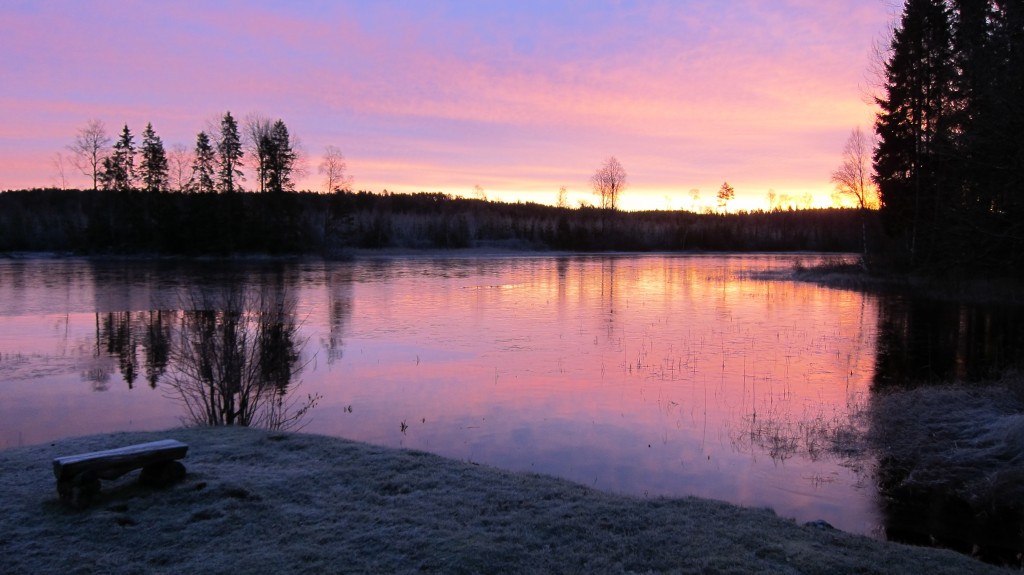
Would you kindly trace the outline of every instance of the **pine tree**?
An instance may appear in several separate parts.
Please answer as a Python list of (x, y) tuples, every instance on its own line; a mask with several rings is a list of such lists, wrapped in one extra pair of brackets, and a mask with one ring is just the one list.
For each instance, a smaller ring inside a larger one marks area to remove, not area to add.
[(143, 133), (143, 139), (141, 153), (141, 163), (139, 167), (139, 176), (145, 190), (151, 192), (163, 191), (167, 189), (168, 179), (168, 163), (166, 155), (161, 139), (154, 132), (151, 123), (148, 123)]
[[(1010, 2), (997, 2), (992, 19), (992, 46), (994, 71), (988, 80), (994, 83), (990, 130), (991, 137), (996, 143), (990, 148), (994, 154), (990, 157), (993, 167), (993, 211), (1004, 216), (1007, 222), (1007, 229), (1002, 230), (1003, 234), (1017, 238), (1016, 248), (1009, 250), (1015, 254), (1019, 264), (1024, 256), (1024, 203), (1024, 97), (1024, 3), (1018, 0)], [(1018, 273), (1024, 273), (1023, 269), (1017, 268)]]
[(191, 190), (201, 193), (211, 193), (215, 191), (215, 184), (214, 180), (216, 156), (208, 135), (204, 132), (200, 132), (197, 136), (194, 158), (192, 169), (192, 177), (189, 186)]
[(875, 127), (879, 140), (874, 156), (875, 179), (878, 186), (883, 218), (892, 233), (903, 237), (911, 266), (923, 263), (938, 252), (937, 242), (944, 216), (948, 215), (947, 203), (955, 200), (955, 187), (949, 173), (953, 166), (956, 125), (956, 101), (953, 89), (956, 77), (953, 61), (949, 12), (943, 0), (908, 0), (892, 41), (892, 57), (886, 65), (885, 96), (877, 100), (880, 108)]
[(243, 152), (237, 123), (228, 111), (222, 120), (221, 127), (220, 140), (217, 147), (219, 168), (218, 174), (219, 180), (219, 188), (222, 193), (230, 193), (241, 190), (238, 182), (243, 178), (240, 169)]
[(261, 152), (265, 154), (265, 164), (266, 190), (272, 192), (289, 191), (293, 189), (291, 174), (296, 155), (291, 145), (289, 134), (286, 126), (283, 121), (279, 119), (273, 125), (270, 132), (260, 144)]
[(127, 191), (132, 189), (135, 179), (135, 171), (134, 167), (135, 151), (132, 135), (126, 123), (120, 137), (113, 147), (113, 154), (103, 160), (104, 169), (101, 178), (104, 189), (119, 191)]
[(727, 204), (735, 198), (735, 191), (733, 187), (726, 182), (724, 182), (717, 193), (718, 205), (720, 210), (724, 212)]

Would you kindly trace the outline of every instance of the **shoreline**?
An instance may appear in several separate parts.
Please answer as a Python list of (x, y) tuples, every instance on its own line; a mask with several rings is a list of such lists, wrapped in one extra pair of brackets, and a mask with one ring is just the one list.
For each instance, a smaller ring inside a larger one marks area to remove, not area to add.
[(939, 278), (911, 275), (882, 275), (872, 273), (855, 264), (834, 264), (826, 263), (822, 265), (795, 269), (789, 275), (793, 281), (811, 283), (826, 287), (845, 289), (874, 294), (897, 294), (943, 301), (951, 301), (978, 304), (1024, 305), (1024, 285), (1021, 281), (1007, 278)]
[[(780, 572), (799, 573), (874, 572), (995, 573), (1003, 570), (948, 550), (905, 546), (781, 518), (771, 511), (694, 498), (642, 498), (607, 493), (552, 477), (504, 471), (415, 451), (387, 448), (316, 435), (224, 427), (95, 435), (0, 451), (4, 499), (8, 502), (0, 542), (0, 561), (10, 573), (49, 572), (349, 572)], [(189, 443), (186, 480), (162, 491), (138, 486), (137, 472), (104, 484), (99, 500), (85, 511), (69, 510), (58, 501), (51, 464), (54, 457), (167, 438)]]
[[(495, 246), (479, 246), (460, 248), (346, 248), (343, 252), (360, 257), (372, 257), (376, 255), (403, 257), (412, 257), (420, 255), (455, 254), (488, 256), (493, 255), (581, 255), (623, 255), (627, 256), (664, 255), (793, 255), (849, 257), (858, 257), (857, 252), (805, 250), (655, 250), (641, 251), (619, 250), (594, 250), (586, 251), (535, 249), (520, 249)], [(0, 259), (126, 259), (155, 260), (165, 259), (196, 260), (246, 259), (265, 260), (293, 260), (297, 259), (326, 260), (331, 258), (317, 253), (274, 254), (259, 252), (238, 252), (234, 253), (195, 255), (148, 253), (82, 253), (66, 251), (0, 251)]]

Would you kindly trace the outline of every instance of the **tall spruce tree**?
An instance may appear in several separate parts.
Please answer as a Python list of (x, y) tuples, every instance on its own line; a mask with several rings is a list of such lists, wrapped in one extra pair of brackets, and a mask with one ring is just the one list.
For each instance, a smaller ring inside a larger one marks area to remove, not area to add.
[(127, 191), (132, 189), (135, 181), (135, 169), (134, 165), (135, 151), (133, 137), (126, 123), (120, 137), (114, 145), (112, 154), (103, 160), (104, 169), (101, 178), (104, 189), (119, 191)]
[(957, 201), (957, 191), (950, 170), (954, 169), (957, 100), (954, 91), (956, 76), (953, 60), (950, 15), (944, 0), (908, 0), (891, 44), (892, 55), (886, 66), (885, 95), (877, 101), (881, 109), (874, 126), (880, 140), (874, 154), (875, 180), (878, 186), (883, 219), (889, 231), (903, 240), (908, 262), (911, 266), (932, 265), (944, 246), (940, 236), (949, 212), (949, 203)]
[(208, 135), (204, 132), (200, 132), (197, 136), (193, 163), (191, 180), (189, 186), (190, 190), (200, 193), (211, 193), (215, 191), (215, 184), (214, 177), (216, 169), (216, 155)]
[(279, 119), (273, 125), (269, 134), (265, 136), (260, 145), (261, 151), (265, 156), (264, 170), (266, 181), (266, 190), (270, 192), (278, 192), (289, 191), (293, 189), (291, 175), (296, 155), (292, 147), (288, 130), (283, 121)]
[(141, 151), (141, 162), (139, 168), (139, 176), (144, 190), (151, 192), (165, 191), (168, 186), (168, 163), (166, 153), (161, 140), (155, 133), (150, 122), (146, 127), (143, 133), (143, 139)]
[(240, 190), (239, 183), (243, 177), (241, 170), (243, 151), (237, 123), (229, 111), (225, 115), (222, 120), (220, 130), (220, 139), (217, 146), (218, 160), (218, 182), (219, 190), (223, 193), (230, 193)]
[(886, 92), (875, 127), (880, 139), (873, 160), (882, 203), (882, 216), (889, 232), (904, 241), (906, 260), (912, 267), (941, 271), (983, 270), (1002, 275), (1024, 275), (1024, 137), (1024, 1), (974, 0), (907, 0), (901, 22), (893, 37), (891, 60), (887, 64)]
[(958, 171), (950, 176), (951, 184), (958, 187), (961, 202), (945, 233), (964, 255), (962, 265), (981, 265), (991, 247), (991, 233), (998, 233), (998, 199), (999, 194), (998, 169), (993, 169), (1001, 154), (1003, 145), (998, 134), (1003, 121), (996, 106), (1001, 82), (993, 25), (995, 13), (992, 0), (952, 0), (954, 62), (958, 73), (955, 86), (957, 99), (958, 155), (952, 164)]
[(999, 254), (1013, 274), (1024, 275), (1024, 0), (994, 2), (992, 22), (992, 49), (996, 69), (990, 80), (994, 82), (991, 118), (991, 136), (994, 140), (992, 160), (993, 214), (997, 221), (997, 228), (991, 232), (996, 237), (1004, 238)]

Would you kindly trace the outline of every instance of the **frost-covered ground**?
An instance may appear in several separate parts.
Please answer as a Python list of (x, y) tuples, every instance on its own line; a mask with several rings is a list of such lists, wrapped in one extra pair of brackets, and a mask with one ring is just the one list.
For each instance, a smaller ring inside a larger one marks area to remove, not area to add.
[[(421, 453), (375, 447), (327, 437), (236, 428), (207, 428), (92, 436), (0, 452), (0, 567), (3, 573), (466, 573), (489, 572), (542, 573), (688, 572), (783, 573), (944, 573), (995, 572), (999, 570), (950, 551), (909, 547), (797, 524), (767, 511), (696, 499), (641, 499), (609, 494), (557, 479), (498, 470)], [(99, 500), (85, 512), (68, 509), (58, 501), (50, 461), (57, 456), (115, 447), (172, 437), (190, 444), (187, 479), (168, 490), (150, 490), (136, 484), (137, 472), (105, 484)]]

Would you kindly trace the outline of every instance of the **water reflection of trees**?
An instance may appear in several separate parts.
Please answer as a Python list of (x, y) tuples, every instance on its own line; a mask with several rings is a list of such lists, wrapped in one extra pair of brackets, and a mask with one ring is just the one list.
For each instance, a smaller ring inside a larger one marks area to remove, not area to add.
[[(93, 357), (81, 374), (98, 392), (107, 389), (112, 374), (117, 371), (131, 390), (141, 376), (154, 390), (161, 382), (169, 386), (168, 394), (184, 404), (188, 423), (213, 425), (251, 425), (278, 428), (293, 427), (316, 403), (320, 396), (294, 397), (295, 379), (303, 368), (295, 299), (289, 296), (282, 277), (260, 277), (253, 283), (217, 282), (216, 287), (196, 288), (183, 302), (179, 311), (157, 310), (96, 313), (96, 336)], [(340, 331), (346, 317), (344, 310), (338, 310), (331, 331), (331, 352), (340, 356)]]
[(166, 373), (171, 352), (171, 337), (174, 313), (158, 310), (145, 312), (146, 326), (143, 337), (142, 346), (144, 353), (144, 370), (147, 381), (152, 388), (156, 388), (158, 380)]
[(964, 303), (898, 298), (880, 298), (879, 307), (877, 356), (874, 383), (876, 389), (913, 383), (960, 380), (978, 380), (997, 376), (1006, 369), (1020, 366), (1024, 351), (1024, 310), (1019, 307), (974, 305)]
[(328, 302), (328, 333), (321, 339), (321, 343), (326, 352), (328, 364), (332, 364), (343, 357), (343, 335), (346, 324), (350, 321), (353, 310), (353, 297), (352, 293), (353, 277), (352, 267), (344, 266), (337, 269), (327, 270), (325, 279)]
[(616, 308), (616, 290), (617, 284), (620, 280), (617, 274), (617, 260), (613, 257), (602, 260), (600, 266), (600, 294), (603, 310), (608, 310), (606, 321), (606, 335), (610, 341), (614, 337), (615, 323), (614, 323)]
[(293, 427), (316, 403), (320, 396), (309, 395), (301, 401), (294, 398), (290, 386), (302, 368), (295, 303), (284, 290), (265, 286), (255, 289), (232, 286), (214, 290), (194, 291), (182, 314), (174, 349), (174, 371), (169, 384), (185, 407), (188, 421), (196, 424), (257, 426), (277, 429)]
[(156, 388), (159, 381), (166, 373), (170, 359), (172, 331), (175, 312), (162, 310), (131, 313), (132, 311), (96, 313), (96, 348), (93, 355), (93, 362), (83, 375), (86, 380), (91, 381), (95, 390), (105, 390), (110, 375), (103, 357), (114, 358), (122, 378), (131, 390), (140, 374), (139, 348), (142, 350), (141, 370), (151, 388)]

